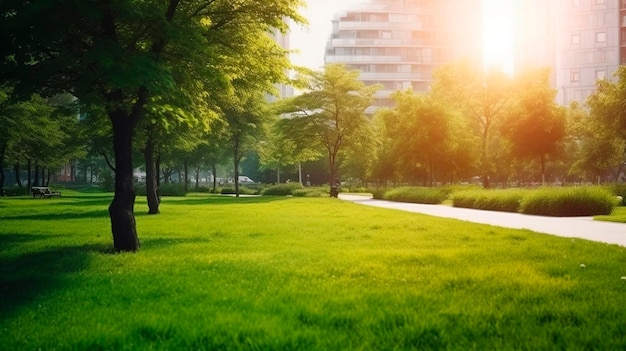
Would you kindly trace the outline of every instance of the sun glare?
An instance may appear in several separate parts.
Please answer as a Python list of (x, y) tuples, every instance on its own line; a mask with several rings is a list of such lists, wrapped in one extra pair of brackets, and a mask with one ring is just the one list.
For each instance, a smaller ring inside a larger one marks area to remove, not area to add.
[(512, 0), (483, 0), (483, 18), (484, 22), (483, 31), (483, 55), (485, 68), (499, 68), (512, 75), (514, 69), (513, 64), (514, 55), (513, 50), (513, 9)]

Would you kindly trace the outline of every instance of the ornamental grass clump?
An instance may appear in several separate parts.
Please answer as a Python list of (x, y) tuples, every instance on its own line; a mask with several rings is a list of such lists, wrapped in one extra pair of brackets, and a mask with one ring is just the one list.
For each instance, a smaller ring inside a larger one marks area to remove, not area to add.
[(520, 203), (522, 199), (528, 192), (528, 190), (518, 189), (502, 189), (498, 190), (470, 190), (457, 192), (453, 194), (452, 198), (454, 207), (460, 207), (494, 211), (511, 212), (518, 212), (520, 207)]
[(293, 183), (289, 183), (277, 184), (269, 187), (265, 189), (261, 192), (261, 195), (284, 196), (292, 195), (294, 190), (303, 188), (300, 183), (295, 182)]
[(327, 189), (326, 191), (324, 187), (309, 187), (305, 188), (295, 189), (291, 192), (294, 197), (317, 197), (328, 196), (329, 194), (328, 190)]
[(415, 203), (432, 204), (439, 204), (448, 198), (448, 193), (444, 190), (440, 188), (412, 187), (400, 187), (387, 191), (383, 196), (384, 200)]
[(614, 197), (609, 191), (600, 187), (568, 187), (566, 188), (541, 188), (528, 193), (521, 202), (520, 211), (527, 214), (563, 217), (568, 216), (581, 216), (608, 215), (612, 213), (615, 202)]

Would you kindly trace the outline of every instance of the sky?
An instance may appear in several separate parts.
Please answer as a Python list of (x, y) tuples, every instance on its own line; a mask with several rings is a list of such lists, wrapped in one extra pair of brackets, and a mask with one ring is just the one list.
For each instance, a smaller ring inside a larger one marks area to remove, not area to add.
[[(309, 21), (308, 28), (294, 27), (291, 34), (291, 48), (301, 52), (291, 57), (294, 64), (320, 70), (324, 63), (324, 54), (326, 42), (331, 31), (331, 21), (333, 14), (345, 9), (353, 4), (363, 2), (363, 0), (307, 0), (308, 6), (300, 11)], [(511, 0), (484, 0), (483, 12), (486, 22), (484, 28), (484, 42), (485, 66), (490, 67), (497, 66), (508, 72), (512, 72), (512, 15)]]

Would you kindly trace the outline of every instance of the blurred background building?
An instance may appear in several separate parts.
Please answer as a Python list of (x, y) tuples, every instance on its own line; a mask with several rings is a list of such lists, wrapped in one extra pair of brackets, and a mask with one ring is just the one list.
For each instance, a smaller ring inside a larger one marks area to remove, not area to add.
[(389, 97), (394, 91), (410, 89), (419, 92), (427, 91), (436, 68), (444, 64), (464, 59), (475, 61), (476, 65), (482, 66), (482, 31), (481, 0), (372, 0), (360, 4), (354, 5), (344, 12), (335, 15), (332, 21), (332, 31), (326, 47), (325, 64), (342, 64), (360, 71), (360, 80), (368, 85), (379, 84), (383, 87), (377, 94), (375, 103), (366, 112), (371, 113), (378, 107), (391, 106), (392, 102)]

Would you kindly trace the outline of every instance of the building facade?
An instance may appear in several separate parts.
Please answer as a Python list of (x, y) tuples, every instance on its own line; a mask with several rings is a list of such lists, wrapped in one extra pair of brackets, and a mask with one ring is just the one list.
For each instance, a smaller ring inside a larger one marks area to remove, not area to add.
[(444, 64), (464, 59), (471, 60), (482, 67), (482, 36), (480, 0), (370, 0), (334, 16), (332, 23), (332, 31), (326, 47), (325, 64), (342, 64), (360, 71), (360, 80), (369, 85), (380, 84), (383, 88), (377, 93), (374, 105), (368, 109), (367, 113), (372, 113), (376, 108), (393, 105), (390, 96), (394, 91), (411, 89), (418, 92), (424, 92), (428, 90), (436, 68)]
[(517, 23), (516, 30), (517, 51), (515, 57), (516, 72), (532, 66), (552, 67), (554, 88), (558, 91), (557, 102), (566, 105), (573, 101), (583, 102), (595, 89), (596, 80), (610, 78), (620, 65), (626, 63), (626, 0), (516, 0)]

